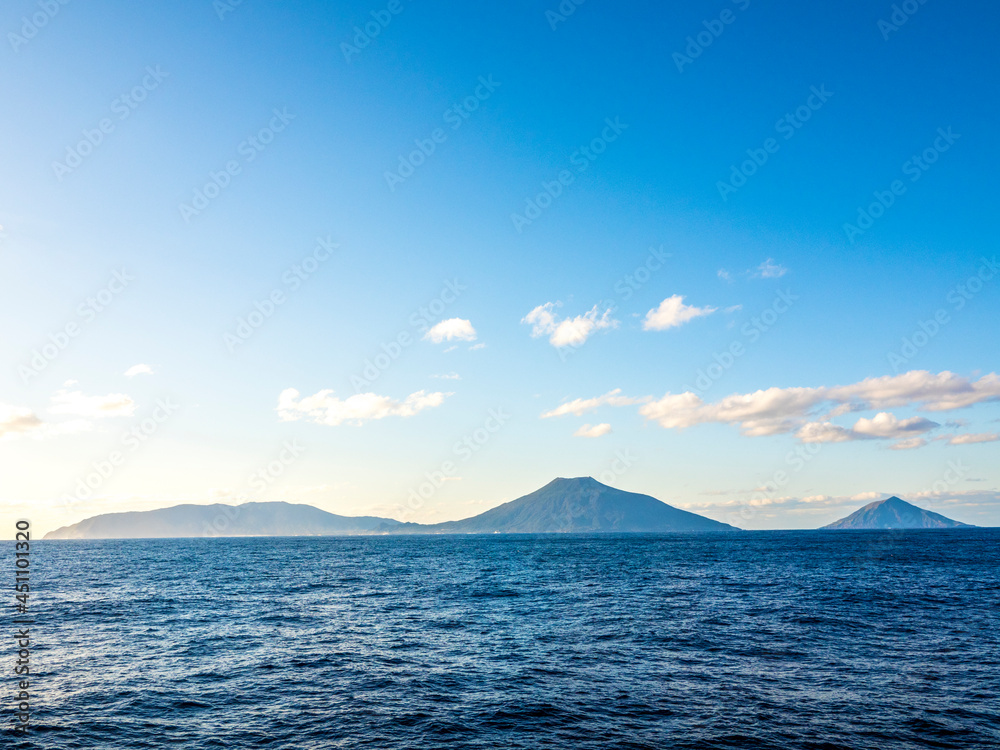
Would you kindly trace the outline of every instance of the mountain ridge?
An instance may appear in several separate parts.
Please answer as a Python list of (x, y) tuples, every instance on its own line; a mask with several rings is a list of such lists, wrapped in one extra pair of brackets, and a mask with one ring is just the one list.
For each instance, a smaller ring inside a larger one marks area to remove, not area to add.
[(402, 523), (394, 520), (370, 516), (353, 517), (341, 516), (307, 505), (276, 501), (272, 502), (250, 502), (235, 506), (217, 503), (208, 505), (184, 504), (148, 511), (135, 511), (103, 514), (48, 532), (43, 539), (68, 539), (181, 538), (204, 536), (319, 536), (332, 534), (377, 533)]
[(471, 534), (494, 533), (623, 533), (697, 531), (739, 531), (736, 527), (676, 508), (650, 496), (609, 487), (590, 477), (556, 478), (538, 490), (469, 518), (434, 524), (407, 523), (385, 518), (341, 516), (307, 505), (278, 502), (255, 502), (234, 506), (221, 504), (205, 505), (184, 504), (156, 510), (103, 514), (49, 532), (44, 539), (143, 538), (185, 538), (201, 536), (313, 536), (355, 534)]

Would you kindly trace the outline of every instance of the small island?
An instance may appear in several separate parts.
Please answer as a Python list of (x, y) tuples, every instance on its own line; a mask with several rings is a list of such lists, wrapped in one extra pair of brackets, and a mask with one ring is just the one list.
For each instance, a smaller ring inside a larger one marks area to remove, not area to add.
[(939, 514), (925, 510), (904, 501), (898, 497), (893, 496), (884, 500), (872, 502), (844, 518), (821, 528), (831, 530), (919, 529), (975, 528), (974, 526), (953, 520)]

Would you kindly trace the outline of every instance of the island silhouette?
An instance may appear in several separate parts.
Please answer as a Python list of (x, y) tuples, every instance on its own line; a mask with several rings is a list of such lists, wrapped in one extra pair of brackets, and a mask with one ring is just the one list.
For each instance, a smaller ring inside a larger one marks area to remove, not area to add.
[(881, 529), (924, 529), (975, 528), (971, 525), (956, 521), (939, 514), (922, 509), (895, 496), (870, 503), (846, 517), (821, 528), (834, 530)]
[[(251, 502), (238, 505), (214, 504), (207, 505), (185, 504), (155, 510), (101, 514), (47, 533), (44, 539), (120, 539), (212, 537), (371, 535), (375, 534), (612, 533), (739, 532), (737, 527), (671, 506), (651, 496), (617, 489), (589, 477), (558, 478), (531, 493), (467, 519), (430, 524), (413, 523), (372, 516), (341, 516), (308, 505), (283, 502)], [(895, 496), (870, 504), (824, 529), (912, 529), (972, 527), (916, 507)]]

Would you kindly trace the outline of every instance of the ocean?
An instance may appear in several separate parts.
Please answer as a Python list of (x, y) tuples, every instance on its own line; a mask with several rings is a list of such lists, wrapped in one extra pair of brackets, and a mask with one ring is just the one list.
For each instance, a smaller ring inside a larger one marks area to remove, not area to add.
[(751, 532), (727, 534), (350, 537), (38, 542), (32, 543), (32, 719), (27, 741), (13, 733), (15, 646), (8, 637), (1, 647), (4, 747), (58, 749), (225, 748), (657, 748), (844, 748), (1000, 748), (1000, 529), (896, 532)]

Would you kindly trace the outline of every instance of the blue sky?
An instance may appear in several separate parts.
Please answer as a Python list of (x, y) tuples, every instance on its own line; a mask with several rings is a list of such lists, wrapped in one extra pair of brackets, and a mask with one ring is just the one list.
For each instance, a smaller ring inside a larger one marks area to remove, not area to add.
[[(557, 476), (589, 476), (748, 528), (810, 528), (890, 493), (973, 524), (999, 524), (996, 239), (997, 9), (992, 3), (912, 3), (904, 24), (890, 2), (825, 6), (715, 1), (680, 5), (518, 2), (487, 8), (420, 2), (299, 2), (47, 3), (16, 0), (0, 14), (6, 116), (0, 119), (0, 332), (0, 507), (47, 530), (101, 512), (245, 499), (303, 501), (333, 512), (436, 521), (468, 516), (526, 493)], [(280, 301), (238, 345), (228, 338), (275, 291)], [(379, 32), (364, 45), (355, 26)]]

